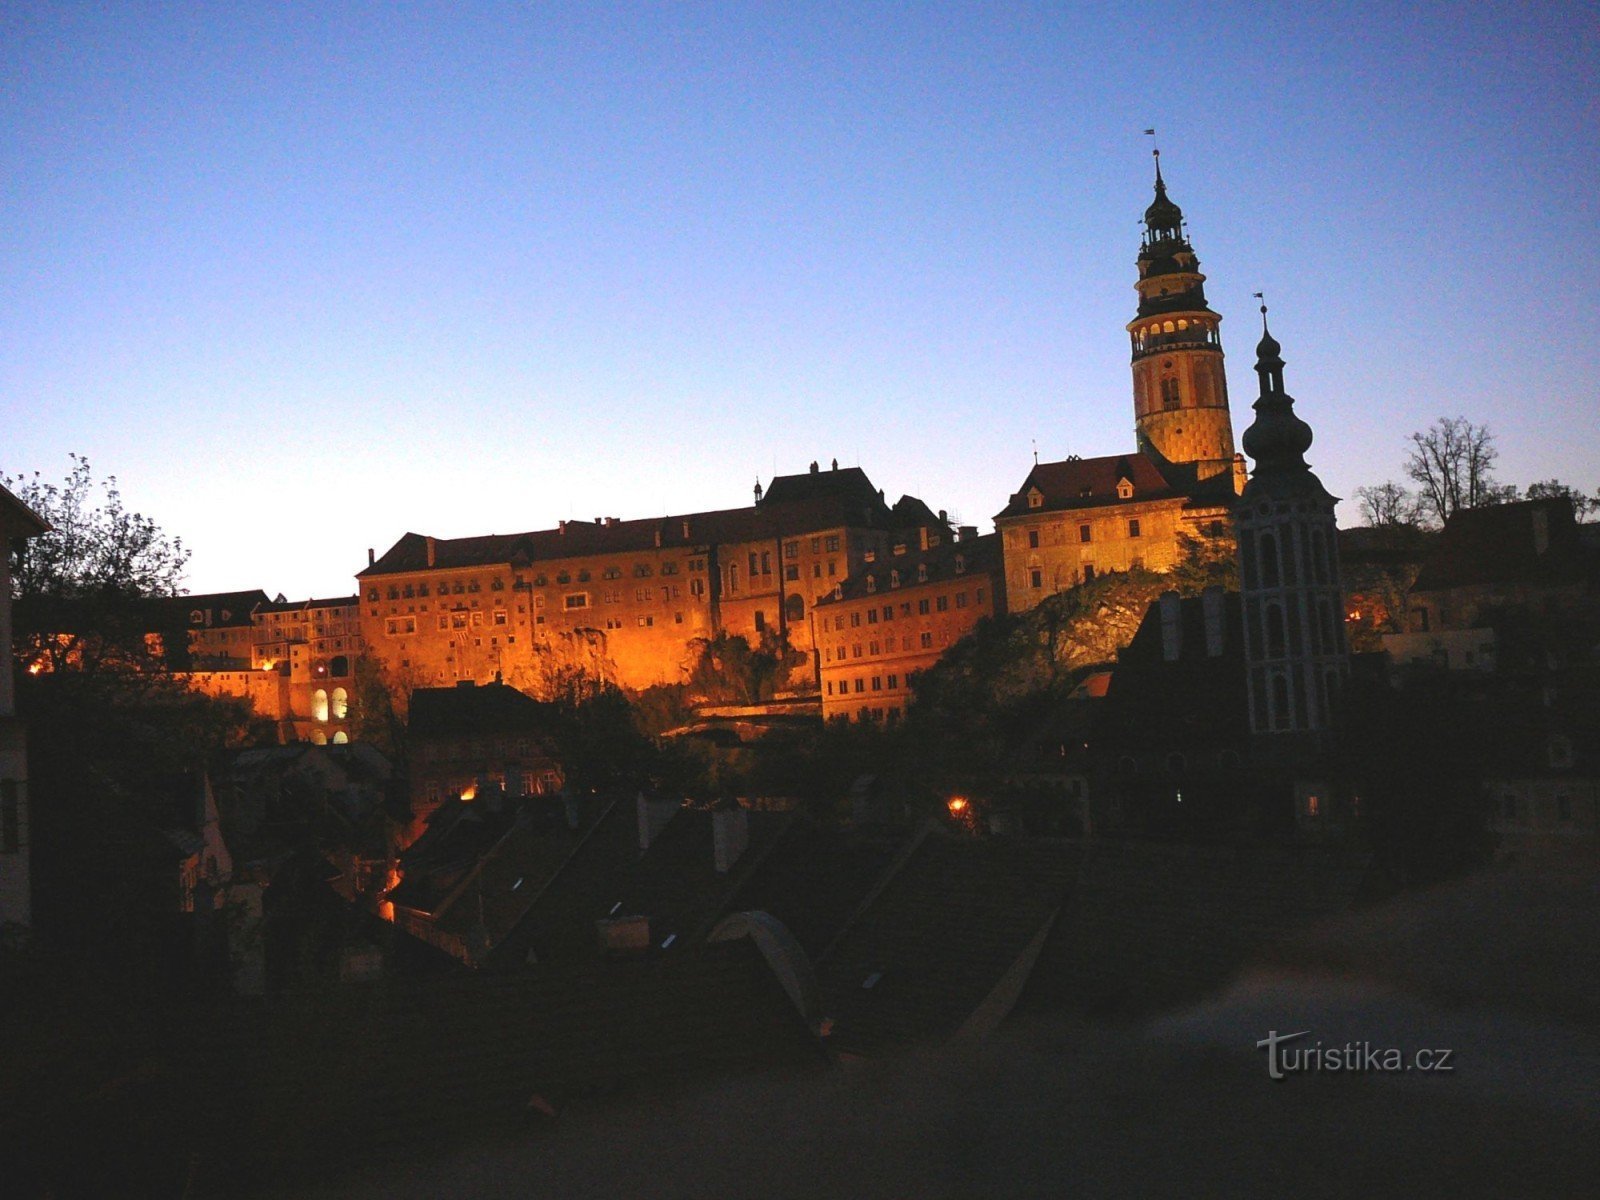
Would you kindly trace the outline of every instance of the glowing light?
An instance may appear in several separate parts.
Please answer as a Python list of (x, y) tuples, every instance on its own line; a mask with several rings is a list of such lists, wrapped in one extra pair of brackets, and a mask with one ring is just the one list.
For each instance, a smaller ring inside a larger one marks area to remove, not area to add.
[(954, 816), (958, 816), (964, 812), (968, 807), (968, 800), (961, 796), (952, 796), (947, 803), (948, 810)]
[(43, 661), (34, 661), (28, 668), (29, 673), (33, 675), (39, 675), (45, 670)]
[(476, 784), (474, 783), (466, 786), (460, 793), (460, 799), (463, 801), (471, 801), (475, 798), (477, 790)]

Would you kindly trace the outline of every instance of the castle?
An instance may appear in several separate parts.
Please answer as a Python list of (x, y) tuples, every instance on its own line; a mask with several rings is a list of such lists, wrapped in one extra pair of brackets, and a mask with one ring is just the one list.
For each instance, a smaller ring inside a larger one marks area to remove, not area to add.
[[(1107, 572), (1173, 569), (1192, 540), (1231, 540), (1248, 473), (1234, 441), (1219, 326), (1180, 207), (1169, 197), (1157, 153), (1153, 200), (1144, 213), (1130, 341), (1135, 440), (1125, 453), (1035, 463), (983, 538), (912, 495), (891, 503), (860, 468), (811, 463), (807, 472), (775, 477), (744, 507), (633, 519), (606, 517), (525, 532), (446, 539), (409, 531), (380, 555), (370, 549), (353, 598), (260, 606), (247, 668), (284, 677), (276, 692), (286, 737), (344, 739), (353, 701), (353, 661), (365, 653), (396, 690), (501, 680), (533, 695), (547, 695), (576, 673), (636, 690), (686, 680), (706, 645), (725, 635), (790, 654), (793, 691), (820, 699), (824, 716), (892, 722), (907, 703), (910, 681), (988, 614), (1020, 611)], [(272, 688), (217, 673), (219, 689), (271, 702)]]

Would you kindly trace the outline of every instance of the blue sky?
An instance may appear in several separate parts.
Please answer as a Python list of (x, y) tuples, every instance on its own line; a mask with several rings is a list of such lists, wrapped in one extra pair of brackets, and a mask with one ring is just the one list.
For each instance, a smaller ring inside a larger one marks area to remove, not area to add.
[(1594, 5), (1125, 6), (1082, 4), (324, 4), (309, 5), (12, 4), (0, 13), (0, 401), (0, 470), (65, 475), (71, 450), (120, 479), (126, 499), (192, 545), (191, 587), (329, 595), (406, 530), (453, 536), (743, 504), (755, 481), (836, 458), (985, 528), (1039, 455), (1116, 453), (1133, 448), (1126, 333), (1153, 124), (1223, 324), (1237, 433), (1253, 399), (1254, 291), (1266, 291), (1301, 412), (1318, 433), (1309, 459), (1335, 494), (1400, 475), (1406, 435), (1442, 415), (1464, 415), (1496, 432), (1502, 479), (1600, 485), (1600, 203), (1600, 18)]

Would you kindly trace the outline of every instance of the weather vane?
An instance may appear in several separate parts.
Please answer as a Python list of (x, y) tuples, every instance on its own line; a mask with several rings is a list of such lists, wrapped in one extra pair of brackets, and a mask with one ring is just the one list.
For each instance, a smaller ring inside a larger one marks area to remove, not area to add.
[(1268, 311), (1268, 308), (1265, 302), (1263, 292), (1252, 292), (1252, 296), (1261, 301), (1260, 310), (1263, 320), (1263, 329), (1265, 334), (1267, 327), (1266, 319)]

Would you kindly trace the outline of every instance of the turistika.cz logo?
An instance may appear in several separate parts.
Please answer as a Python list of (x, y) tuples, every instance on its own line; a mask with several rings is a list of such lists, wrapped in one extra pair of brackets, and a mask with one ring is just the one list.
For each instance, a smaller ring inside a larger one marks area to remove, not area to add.
[(1256, 1042), (1256, 1048), (1267, 1050), (1269, 1078), (1282, 1080), (1295, 1073), (1400, 1073), (1414, 1071), (1448, 1073), (1453, 1071), (1453, 1049), (1425, 1048), (1409, 1052), (1397, 1047), (1376, 1046), (1366, 1040), (1327, 1045), (1321, 1040), (1300, 1044), (1300, 1039), (1310, 1037), (1310, 1030), (1281, 1034), (1272, 1029), (1266, 1038)]

